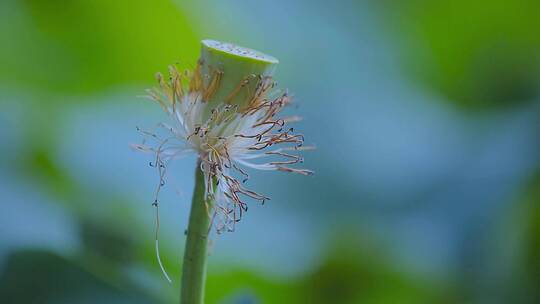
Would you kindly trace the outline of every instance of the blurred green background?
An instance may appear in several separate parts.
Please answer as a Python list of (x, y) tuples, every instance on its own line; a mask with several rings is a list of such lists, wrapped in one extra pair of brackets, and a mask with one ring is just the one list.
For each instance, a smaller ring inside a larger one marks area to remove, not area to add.
[(281, 60), (276, 79), (296, 96), (293, 112), (305, 118), (297, 127), (318, 150), (305, 154), (306, 166), (317, 172), (309, 178), (287, 174), (254, 174), (249, 183), (256, 190), (273, 197), (264, 207), (253, 203), (235, 232), (213, 237), (207, 287), (207, 303), (540, 303), (540, 28), (540, 2), (535, 0), (449, 1), (264, 1), (119, 1), (2, 0), (0, 8), (0, 303), (174, 303), (178, 300), (180, 264), (193, 181), (194, 158), (175, 163), (161, 198), (161, 257), (174, 282), (170, 286), (162, 276), (154, 254), (152, 195), (159, 176), (147, 165), (151, 157), (129, 150), (129, 144), (141, 141), (135, 126), (150, 128), (165, 117), (157, 105), (137, 97), (154, 84), (153, 75), (176, 61), (187, 68), (197, 60), (200, 39), (209, 38), (233, 42), (272, 54)]

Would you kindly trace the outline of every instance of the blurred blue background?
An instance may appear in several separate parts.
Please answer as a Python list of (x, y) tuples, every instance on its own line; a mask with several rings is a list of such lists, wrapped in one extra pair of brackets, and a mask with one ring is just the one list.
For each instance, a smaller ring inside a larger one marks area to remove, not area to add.
[(200, 39), (209, 38), (233, 42), (269, 53), (281, 59), (276, 80), (295, 95), (294, 113), (305, 117), (297, 126), (318, 149), (305, 155), (305, 165), (317, 172), (310, 178), (290, 174), (253, 172), (252, 188), (273, 198), (263, 206), (253, 203), (235, 232), (213, 237), (207, 286), (207, 303), (540, 303), (540, 20), (540, 2), (532, 0), (452, 1), (211, 1), (3, 0), (0, 4), (0, 303), (175, 303), (178, 298), (180, 266), (192, 188), (195, 157), (176, 162), (161, 197), (161, 257), (174, 282), (170, 286), (162, 276), (154, 254), (152, 197), (159, 176), (148, 164), (150, 156), (130, 151), (129, 144), (141, 141), (135, 126), (150, 128), (165, 117), (158, 106), (138, 96), (154, 84), (154, 73), (177, 61), (189, 65), (197, 60)]

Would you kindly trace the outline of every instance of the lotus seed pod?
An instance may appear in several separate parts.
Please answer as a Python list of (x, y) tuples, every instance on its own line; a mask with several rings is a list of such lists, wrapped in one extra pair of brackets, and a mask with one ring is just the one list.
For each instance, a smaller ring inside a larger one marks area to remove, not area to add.
[(239, 46), (229, 43), (212, 40), (203, 40), (202, 45), (200, 61), (200, 69), (204, 87), (211, 92), (205, 101), (211, 104), (211, 108), (222, 103), (237, 105), (241, 109), (245, 108), (252, 102), (260, 87), (266, 82), (270, 81), (277, 64), (279, 61), (275, 58), (255, 50)]

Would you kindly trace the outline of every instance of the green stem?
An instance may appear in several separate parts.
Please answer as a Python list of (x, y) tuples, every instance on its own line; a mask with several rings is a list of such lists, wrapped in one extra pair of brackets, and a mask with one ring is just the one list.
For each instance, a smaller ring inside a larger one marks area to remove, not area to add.
[[(219, 72), (220, 78), (218, 86), (210, 99), (205, 101), (212, 105), (207, 107), (208, 111), (203, 117), (203, 121), (207, 120), (212, 109), (226, 101), (244, 108), (246, 102), (251, 100), (258, 84), (252, 76), (267, 77), (271, 76), (278, 62), (275, 58), (257, 51), (227, 43), (211, 40), (203, 40), (201, 51), (201, 70), (205, 87), (209, 87), (213, 72)], [(208, 235), (211, 223), (209, 212), (212, 208), (213, 201), (205, 202), (205, 184), (204, 175), (200, 168), (200, 160), (196, 169), (196, 179), (187, 233), (187, 237), (183, 263), (180, 304), (202, 304), (204, 300), (204, 289), (205, 283)], [(230, 97), (235, 90), (242, 90)]]
[(204, 303), (204, 292), (206, 273), (207, 247), (209, 230), (211, 223), (211, 218), (208, 211), (211, 207), (212, 202), (205, 202), (205, 186), (204, 175), (200, 168), (200, 162), (197, 162), (195, 177), (195, 184), (189, 221), (187, 232), (187, 236), (184, 257), (182, 274), (180, 304), (200, 304)]

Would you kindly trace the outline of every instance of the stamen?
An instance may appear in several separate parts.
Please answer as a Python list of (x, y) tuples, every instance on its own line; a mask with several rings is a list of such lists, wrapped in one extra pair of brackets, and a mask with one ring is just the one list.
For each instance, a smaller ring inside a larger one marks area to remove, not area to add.
[(194, 70), (190, 75), (189, 92), (198, 92), (202, 89), (203, 85), (203, 83), (201, 73), (201, 68), (202, 62), (199, 60)]
[(203, 101), (208, 101), (214, 94), (218, 88), (220, 83), (223, 72), (218, 70), (215, 70), (212, 75), (211, 80), (208, 86), (208, 87), (203, 89)]
[(307, 176), (315, 174), (314, 173), (314, 172), (310, 170), (304, 169), (297, 169), (288, 167), (284, 167), (280, 166), (279, 168), (278, 166), (278, 171), (289, 172), (297, 173), (303, 175)]
[(249, 84), (249, 79), (251, 75), (242, 80), (232, 92), (227, 95), (224, 100), (226, 104), (231, 104), (232, 99), (245, 87)]

